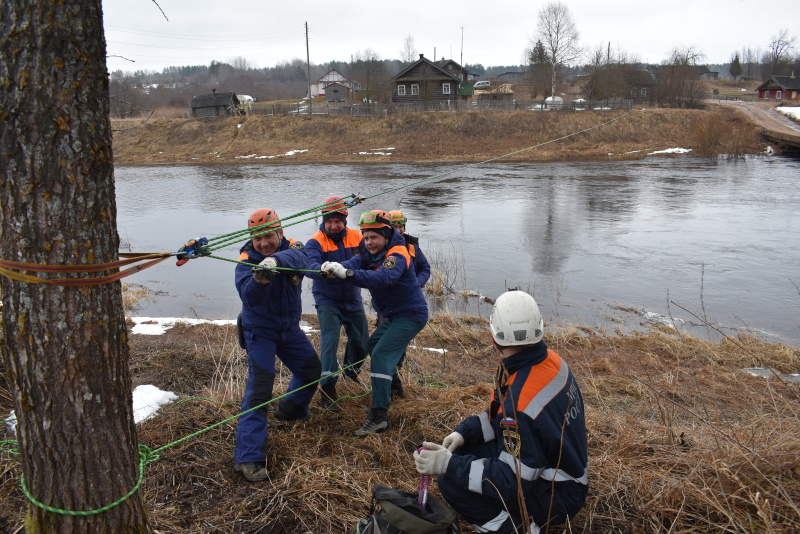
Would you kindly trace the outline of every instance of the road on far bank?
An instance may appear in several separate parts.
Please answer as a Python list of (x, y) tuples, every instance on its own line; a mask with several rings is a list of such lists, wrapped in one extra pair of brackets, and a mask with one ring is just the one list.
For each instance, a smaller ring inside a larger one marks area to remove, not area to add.
[(709, 107), (716, 105), (739, 111), (764, 130), (764, 135), (779, 142), (786, 142), (800, 149), (800, 126), (788, 117), (777, 110), (780, 102), (763, 102), (719, 100), (707, 100), (706, 102)]

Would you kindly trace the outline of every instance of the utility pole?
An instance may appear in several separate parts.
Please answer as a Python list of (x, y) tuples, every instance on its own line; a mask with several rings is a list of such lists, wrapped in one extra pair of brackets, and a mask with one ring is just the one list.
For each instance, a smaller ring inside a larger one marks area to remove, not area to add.
[[(463, 60), (463, 43), (464, 27), (462, 26), (460, 27), (461, 31), (461, 43), (460, 60), (460, 64), (463, 70), (464, 67)], [(464, 80), (463, 80), (461, 81), (466, 81)]]
[(311, 89), (310, 66), (310, 58), (308, 40), (308, 25), (306, 21), (305, 25), (306, 35), (307, 61), (307, 68), (308, 90), (308, 115), (312, 114), (312, 100)]

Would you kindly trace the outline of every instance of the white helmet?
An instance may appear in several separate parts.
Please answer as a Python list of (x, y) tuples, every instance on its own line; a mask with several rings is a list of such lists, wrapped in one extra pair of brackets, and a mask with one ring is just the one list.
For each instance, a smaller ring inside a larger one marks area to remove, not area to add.
[(536, 301), (531, 295), (519, 290), (511, 290), (497, 297), (489, 322), (493, 339), (499, 346), (529, 345), (537, 343), (543, 338), (543, 320)]

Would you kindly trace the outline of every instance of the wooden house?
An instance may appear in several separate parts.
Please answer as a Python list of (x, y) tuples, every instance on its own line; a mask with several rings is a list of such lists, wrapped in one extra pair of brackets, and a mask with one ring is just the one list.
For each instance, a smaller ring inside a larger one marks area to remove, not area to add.
[(349, 100), (349, 88), (341, 83), (333, 82), (324, 87), (324, 93), (326, 102), (345, 102)]
[(758, 99), (765, 100), (800, 100), (800, 78), (792, 76), (773, 76), (757, 87)]
[(458, 70), (454, 68), (449, 71), (442, 68), (420, 54), (420, 58), (415, 62), (395, 76), (392, 81), (393, 87), (392, 101), (396, 103), (435, 102), (451, 101), (458, 100), (460, 77), (464, 69)]
[(435, 62), (436, 66), (445, 71), (457, 77), (459, 81), (463, 82), (469, 80), (471, 75), (466, 69), (452, 59), (442, 59), (442, 60)]
[(191, 103), (191, 116), (194, 118), (209, 118), (223, 116), (231, 116), (244, 114), (240, 106), (240, 102), (235, 93), (231, 92), (216, 93), (216, 89), (212, 89), (212, 93), (203, 95), (193, 96)]

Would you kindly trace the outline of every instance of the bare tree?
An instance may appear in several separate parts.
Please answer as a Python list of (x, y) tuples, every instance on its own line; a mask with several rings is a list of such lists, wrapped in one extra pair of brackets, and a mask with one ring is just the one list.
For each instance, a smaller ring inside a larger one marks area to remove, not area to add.
[(363, 100), (368, 103), (386, 99), (390, 77), (385, 64), (376, 52), (368, 48), (364, 50), (359, 50), (355, 56), (351, 69), (352, 76), (358, 83)]
[(704, 95), (704, 86), (697, 71), (698, 62), (704, 58), (704, 54), (692, 46), (675, 48), (671, 51), (669, 59), (663, 62), (659, 68), (657, 77), (659, 105), (666, 107), (684, 108), (689, 107), (698, 107)]
[(401, 60), (405, 64), (409, 64), (414, 61), (415, 61), (418, 55), (413, 37), (411, 35), (407, 35), (405, 39), (403, 47), (400, 53)]
[(791, 54), (794, 49), (795, 37), (789, 37), (788, 29), (781, 29), (777, 35), (773, 36), (770, 42), (768, 55), (769, 67), (769, 76), (776, 75), (783, 73), (783, 67), (791, 63)]
[(547, 53), (552, 72), (550, 93), (554, 96), (558, 80), (559, 69), (578, 58), (581, 52), (579, 45), (579, 34), (575, 26), (571, 11), (566, 5), (560, 2), (551, 2), (541, 9), (538, 14), (537, 36), (542, 42)]
[[(0, 107), (3, 119), (0, 123), (2, 194), (0, 208), (0, 255), (4, 260), (51, 266), (99, 264), (117, 260), (119, 243), (116, 224), (106, 53), (100, 0), (73, 0), (69, 2), (32, 2), (28, 0), (4, 0), (0, 4)], [(27, 488), (39, 502), (61, 510), (94, 511), (115, 502), (136, 487), (139, 464), (128, 361), (129, 353), (120, 282), (89, 286), (92, 273), (76, 273), (73, 278), (88, 285), (81, 287), (33, 283), (49, 274), (24, 279), (0, 277), (2, 293), (3, 360), (14, 396), (19, 456)], [(104, 512), (85, 516), (54, 513), (31, 503), (25, 525), (27, 532), (70, 533), (151, 533), (140, 493), (136, 492)]]
[(227, 62), (232, 68), (240, 72), (240, 74), (245, 74), (245, 72), (254, 68), (253, 62), (242, 56), (237, 56), (228, 59)]

